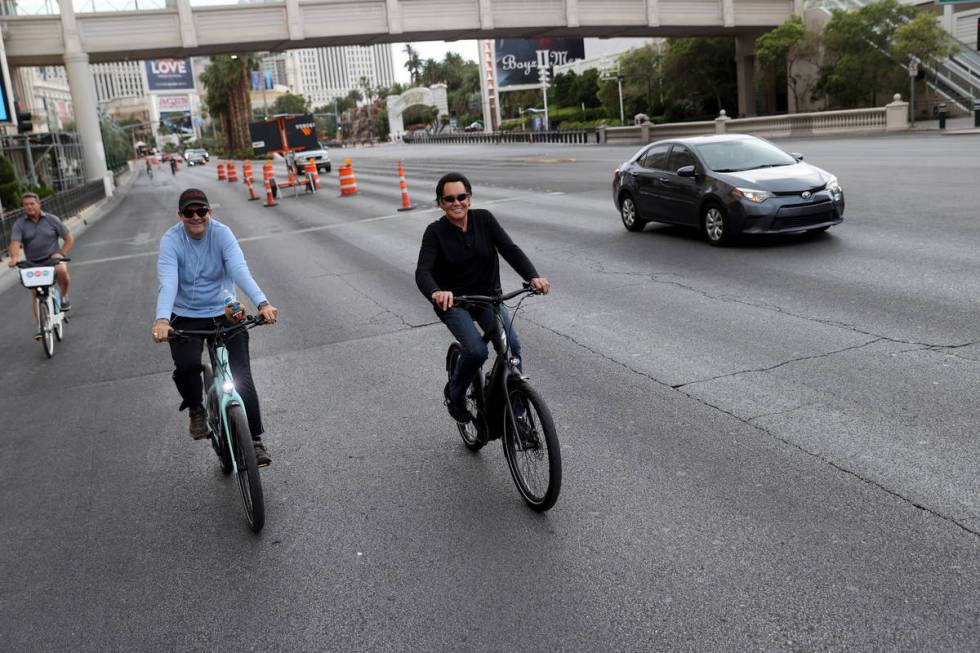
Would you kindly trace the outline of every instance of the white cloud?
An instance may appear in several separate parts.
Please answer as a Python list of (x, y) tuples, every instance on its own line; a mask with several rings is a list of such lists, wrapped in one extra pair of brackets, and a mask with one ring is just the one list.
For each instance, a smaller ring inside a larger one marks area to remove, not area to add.
[[(478, 58), (478, 43), (475, 39), (451, 42), (439, 41), (417, 42), (411, 43), (412, 47), (416, 50), (423, 61), (427, 59), (443, 60), (446, 54), (450, 52), (458, 53), (466, 60), (476, 62)], [(393, 60), (396, 81), (405, 84), (410, 83), (410, 75), (405, 66), (407, 58), (404, 52), (405, 43), (393, 43)]]

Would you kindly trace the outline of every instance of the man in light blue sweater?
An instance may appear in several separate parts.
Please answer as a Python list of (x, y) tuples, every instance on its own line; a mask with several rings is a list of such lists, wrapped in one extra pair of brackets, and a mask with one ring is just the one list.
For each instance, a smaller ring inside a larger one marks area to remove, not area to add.
[[(180, 223), (167, 230), (161, 240), (158, 263), (159, 287), (155, 321), (151, 331), (153, 340), (159, 343), (168, 341), (171, 327), (192, 330), (212, 329), (216, 326), (232, 324), (224, 312), (225, 291), (233, 292), (236, 285), (249, 297), (266, 323), (275, 324), (278, 311), (268, 300), (251, 275), (238, 242), (228, 227), (214, 219), (206, 195), (199, 189), (187, 189), (180, 195), (177, 214)], [(203, 402), (202, 356), (203, 342), (201, 338), (190, 337), (169, 342), (175, 366), (173, 378), (182, 399), (180, 410), (188, 407), (190, 416), (190, 434), (195, 439), (207, 438), (208, 430)], [(247, 331), (243, 330), (226, 342), (231, 370), (244, 404), (259, 466), (267, 466), (272, 461), (260, 437), (263, 431), (258, 399), (251, 373)]]

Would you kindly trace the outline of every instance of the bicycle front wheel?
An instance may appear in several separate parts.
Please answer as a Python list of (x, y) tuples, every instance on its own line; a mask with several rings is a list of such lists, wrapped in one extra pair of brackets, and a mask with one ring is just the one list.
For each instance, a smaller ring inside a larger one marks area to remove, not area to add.
[(211, 445), (219, 460), (222, 473), (227, 476), (231, 474), (232, 470), (231, 454), (228, 449), (227, 439), (221, 427), (219, 415), (219, 405), (213, 388), (214, 378), (211, 363), (207, 360), (204, 364), (204, 381), (205, 403), (207, 410)]
[(515, 483), (525, 502), (535, 511), (543, 512), (553, 507), (559, 496), (562, 472), (560, 449), (550, 410), (538, 394), (525, 380), (508, 381), (508, 393), (511, 409), (505, 416), (505, 429), (503, 443), (506, 458)]
[(41, 341), (47, 358), (52, 358), (54, 351), (54, 333), (50, 311), (47, 302), (38, 300), (38, 311), (39, 323), (42, 334)]
[(232, 440), (236, 450), (234, 453), (237, 466), (238, 481), (247, 520), (252, 531), (258, 533), (264, 527), (264, 501), (259, 473), (255, 455), (254, 445), (248, 425), (245, 413), (241, 406), (233, 405), (228, 410), (229, 425), (232, 431)]

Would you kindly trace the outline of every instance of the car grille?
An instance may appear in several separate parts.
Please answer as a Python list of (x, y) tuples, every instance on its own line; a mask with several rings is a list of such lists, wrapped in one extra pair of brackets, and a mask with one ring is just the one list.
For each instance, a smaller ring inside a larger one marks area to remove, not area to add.
[(794, 191), (772, 191), (772, 195), (779, 197), (790, 197), (795, 196), (800, 197), (803, 192), (807, 190), (814, 194), (825, 189), (825, 185), (821, 185), (821, 186), (805, 189)]
[(773, 229), (778, 230), (796, 228), (800, 228), (809, 226), (833, 221), (835, 219), (833, 211), (826, 211), (818, 213), (798, 216), (777, 217), (774, 222)]

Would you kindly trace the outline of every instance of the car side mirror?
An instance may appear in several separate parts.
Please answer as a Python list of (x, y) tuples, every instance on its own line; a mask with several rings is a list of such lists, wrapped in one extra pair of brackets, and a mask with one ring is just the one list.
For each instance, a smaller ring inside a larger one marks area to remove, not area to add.
[(695, 177), (697, 173), (696, 166), (692, 165), (688, 165), (680, 168), (676, 171), (676, 174), (681, 177)]
[(803, 153), (794, 152), (789, 154), (798, 162), (803, 161), (804, 157)]

